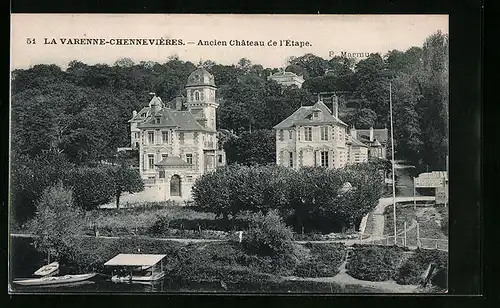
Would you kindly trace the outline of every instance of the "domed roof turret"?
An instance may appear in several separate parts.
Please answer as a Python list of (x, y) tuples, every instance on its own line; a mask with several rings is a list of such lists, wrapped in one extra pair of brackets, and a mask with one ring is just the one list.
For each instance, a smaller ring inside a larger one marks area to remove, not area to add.
[(191, 86), (211, 86), (215, 87), (215, 85), (214, 76), (204, 68), (203, 67), (199, 67), (191, 73), (188, 78), (186, 86), (188, 87)]

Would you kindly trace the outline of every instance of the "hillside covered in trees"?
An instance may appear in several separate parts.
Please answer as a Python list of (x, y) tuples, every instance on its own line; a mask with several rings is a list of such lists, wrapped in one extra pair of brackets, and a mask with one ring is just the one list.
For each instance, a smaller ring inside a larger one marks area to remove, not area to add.
[[(315, 92), (340, 91), (340, 112), (342, 120), (356, 128), (389, 127), (389, 80), (392, 80), (396, 158), (408, 160), (418, 165), (427, 165), (431, 168), (443, 169), (448, 146), (448, 36), (438, 32), (428, 37), (422, 46), (412, 47), (405, 51), (394, 50), (384, 55), (374, 54), (360, 61), (338, 57), (327, 60), (312, 54), (289, 58), (287, 70), (304, 76), (305, 80), (302, 89), (290, 88), (283, 89), (273, 81), (266, 80), (269, 74), (278, 71), (243, 59), (234, 65), (223, 65), (208, 61), (201, 63), (214, 75), (220, 102), (218, 113), (218, 128), (232, 130), (237, 134), (253, 130), (269, 130), (302, 105), (312, 105), (316, 100)], [(196, 65), (171, 56), (165, 63), (145, 62), (135, 63), (126, 58), (118, 60), (114, 65), (89, 65), (73, 60), (65, 71), (55, 65), (36, 65), (29, 69), (12, 71), (12, 152), (34, 158), (44, 152), (62, 153), (72, 164), (85, 165), (115, 156), (117, 148), (129, 145), (129, 121), (133, 110), (139, 110), (149, 102), (150, 92), (154, 92), (167, 102), (183, 91), (186, 80)]]

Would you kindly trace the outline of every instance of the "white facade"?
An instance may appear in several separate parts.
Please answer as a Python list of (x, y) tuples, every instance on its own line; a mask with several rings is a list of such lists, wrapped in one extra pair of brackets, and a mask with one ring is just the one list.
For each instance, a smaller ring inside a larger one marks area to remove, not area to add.
[(282, 71), (268, 76), (268, 80), (273, 80), (277, 82), (279, 84), (283, 86), (296, 86), (300, 89), (305, 80), (302, 76), (299, 76), (294, 73)]
[(347, 145), (346, 144), (347, 125), (336, 117), (336, 111), (333, 115), (330, 110), (320, 101), (313, 106), (307, 106), (299, 108), (296, 112), (275, 127), (276, 133), (276, 164), (283, 165), (294, 168), (299, 168), (303, 166), (323, 166), (329, 168), (340, 168), (345, 166), (348, 161)]
[(165, 200), (178, 199), (187, 200), (191, 199), (191, 189), (196, 178), (207, 172), (214, 170), (218, 165), (225, 165), (225, 153), (218, 145), (216, 126), (216, 110), (218, 106), (215, 97), (215, 86), (213, 76), (202, 67), (190, 74), (186, 87), (186, 100), (181, 103), (177, 98), (174, 103), (175, 107), (163, 104), (160, 98), (155, 95), (151, 100), (148, 107), (143, 108), (140, 112), (133, 112), (133, 117), (130, 121), (131, 133), (131, 146), (139, 151), (139, 171), (147, 186), (154, 186)]

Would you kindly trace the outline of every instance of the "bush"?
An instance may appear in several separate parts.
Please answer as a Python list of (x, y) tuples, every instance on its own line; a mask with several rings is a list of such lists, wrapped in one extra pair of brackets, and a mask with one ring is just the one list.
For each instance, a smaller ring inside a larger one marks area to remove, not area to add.
[(282, 219), (276, 211), (271, 211), (266, 215), (259, 213), (254, 215), (251, 219), (250, 228), (244, 237), (243, 242), (244, 247), (250, 252), (266, 256), (273, 256), (288, 255), (292, 254), (294, 250), (293, 243), (293, 234), (290, 228), (285, 225)]
[(402, 258), (403, 249), (398, 247), (376, 246), (356, 246), (351, 255), (347, 264), (347, 273), (353, 277), (361, 280), (376, 281), (385, 281), (394, 278), (397, 274), (398, 266)]
[(330, 277), (334, 276), (339, 272), (339, 268), (345, 259), (346, 251), (345, 245), (341, 243), (325, 243), (317, 244), (307, 243), (305, 246), (310, 249), (311, 258), (308, 260), (299, 264), (295, 270), (295, 275), (301, 277)]
[(437, 250), (429, 250), (417, 249), (405, 262), (400, 268), (396, 278), (396, 282), (400, 284), (418, 284), (422, 282), (424, 278), (423, 275), (431, 263), (435, 263), (437, 267), (435, 272), (436, 273), (443, 269), (447, 268), (447, 258), (448, 254), (445, 252)]

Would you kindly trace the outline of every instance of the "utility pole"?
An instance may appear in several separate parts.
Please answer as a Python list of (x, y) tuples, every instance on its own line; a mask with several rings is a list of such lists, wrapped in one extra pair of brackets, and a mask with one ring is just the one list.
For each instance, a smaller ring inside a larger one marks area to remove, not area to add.
[(413, 177), (413, 191), (414, 207), (415, 212), (416, 210), (416, 186), (415, 188), (416, 183), (416, 179), (417, 178)]
[(394, 147), (394, 136), (393, 121), (392, 100), (392, 82), (391, 80), (389, 84), (390, 96), (390, 115), (391, 135), (392, 157), (392, 181), (393, 201), (393, 205), (394, 237), (394, 245), (397, 245), (397, 230), (396, 209), (395, 184), (395, 168)]

